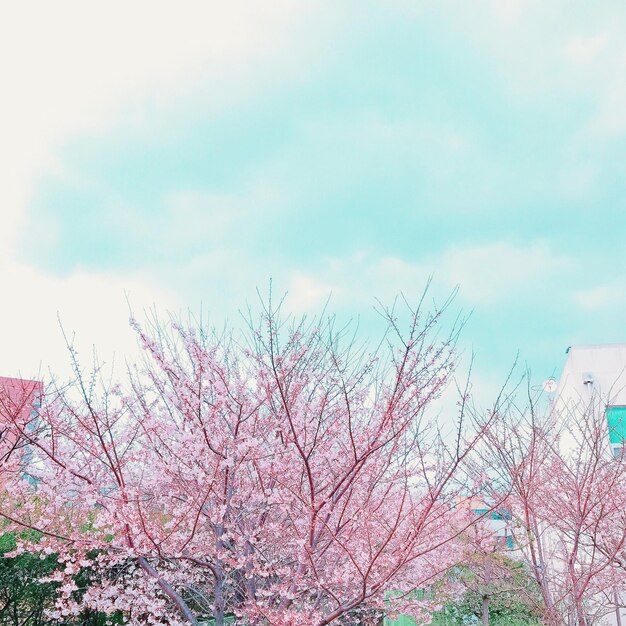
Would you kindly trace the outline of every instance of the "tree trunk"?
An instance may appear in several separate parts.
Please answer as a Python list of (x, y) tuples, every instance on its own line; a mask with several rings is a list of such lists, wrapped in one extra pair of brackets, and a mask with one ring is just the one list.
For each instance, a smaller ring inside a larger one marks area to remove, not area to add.
[(489, 607), (490, 599), (488, 595), (482, 595), (482, 620), (483, 626), (489, 626)]
[(221, 559), (216, 559), (215, 570), (214, 602), (213, 614), (215, 626), (224, 626), (225, 605), (224, 590), (224, 578), (223, 565)]
[(614, 590), (614, 599), (616, 619), (616, 625), (618, 626), (622, 626), (621, 611), (620, 601), (617, 589), (616, 587)]
[(149, 563), (145, 557), (138, 557), (138, 561), (141, 568), (152, 577), (156, 579), (159, 586), (164, 593), (172, 600), (174, 604), (191, 625), (197, 626), (197, 621), (191, 610), (182, 597), (173, 589), (169, 583), (160, 576), (155, 568)]
[[(214, 574), (215, 578), (213, 610), (214, 626), (224, 626), (225, 612), (225, 582), (224, 561), (220, 558), (216, 558), (214, 567), (215, 569)], [(221, 538), (225, 535), (225, 530), (222, 524), (218, 524), (214, 526), (217, 538), (216, 541), (216, 546), (218, 553), (227, 549), (229, 545)]]

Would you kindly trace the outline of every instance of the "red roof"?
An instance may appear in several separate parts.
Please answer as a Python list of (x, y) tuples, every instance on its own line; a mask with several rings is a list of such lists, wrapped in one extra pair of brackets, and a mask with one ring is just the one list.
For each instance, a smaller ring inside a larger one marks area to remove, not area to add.
[(33, 410), (39, 405), (43, 391), (43, 384), (39, 381), (16, 378), (0, 377), (0, 421), (11, 420), (18, 420), (23, 424), (28, 422), (32, 415)]

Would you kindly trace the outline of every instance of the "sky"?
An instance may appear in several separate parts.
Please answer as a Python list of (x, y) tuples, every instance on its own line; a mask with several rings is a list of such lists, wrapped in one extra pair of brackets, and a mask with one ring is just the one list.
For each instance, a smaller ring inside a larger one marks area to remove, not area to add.
[(353, 1), (106, 2), (98, 4), (60, 0), (54, 3), (11, 3), (0, 10), (0, 272), (3, 292), (0, 310), (0, 374), (31, 376), (66, 371), (67, 359), (60, 322), (87, 359), (94, 344), (105, 361), (134, 353), (134, 339), (128, 327), (129, 309), (200, 310), (239, 325), (239, 311), (267, 291), (270, 279), (275, 293), (287, 293), (287, 307), (297, 315), (317, 313), (329, 297), (331, 310), (359, 321), (362, 337), (377, 336), (376, 299), (388, 303), (399, 293), (416, 302), (430, 277), (436, 302), (458, 287), (454, 306), (470, 316), (462, 334), (461, 350), (475, 354), (475, 386), (486, 399), (499, 388), (516, 356), (537, 383), (560, 372), (568, 345), (626, 341), (626, 38), (626, 6), (621, 2), (590, 3), (575, 0)]

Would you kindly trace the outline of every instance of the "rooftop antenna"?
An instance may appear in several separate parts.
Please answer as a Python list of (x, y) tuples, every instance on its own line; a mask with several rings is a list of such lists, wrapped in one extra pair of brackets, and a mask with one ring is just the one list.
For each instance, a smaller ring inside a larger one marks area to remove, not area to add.
[(543, 389), (548, 395), (548, 399), (551, 404), (554, 399), (554, 394), (556, 390), (558, 385), (554, 377), (550, 377), (543, 382)]

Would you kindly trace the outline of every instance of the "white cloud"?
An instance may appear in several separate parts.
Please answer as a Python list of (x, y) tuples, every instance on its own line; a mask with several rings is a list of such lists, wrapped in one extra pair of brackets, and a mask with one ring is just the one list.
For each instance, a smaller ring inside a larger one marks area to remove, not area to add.
[(45, 375), (49, 366), (54, 372), (68, 375), (69, 361), (58, 319), (59, 317), (68, 335), (76, 334), (76, 342), (83, 365), (89, 366), (94, 345), (101, 358), (110, 363), (113, 354), (123, 362), (124, 357), (136, 352), (135, 338), (128, 325), (129, 313), (126, 296), (137, 315), (157, 303), (160, 308), (176, 309), (180, 304), (173, 295), (142, 276), (128, 276), (124, 279), (100, 274), (78, 272), (64, 279), (47, 276), (32, 268), (15, 263), (0, 263), (0, 275), (2, 295), (2, 309), (0, 315), (0, 375), (22, 375), (26, 377), (37, 375), (39, 368)]
[(506, 23), (517, 24), (524, 15), (537, 4), (537, 0), (489, 0), (488, 4), (494, 16), (500, 21)]
[(447, 248), (437, 255), (428, 257), (417, 263), (394, 256), (375, 257), (362, 253), (340, 258), (326, 259), (316, 272), (306, 273), (296, 272), (291, 279), (301, 309), (315, 309), (332, 291), (334, 304), (371, 305), (376, 297), (384, 303), (390, 303), (397, 294), (404, 293), (411, 301), (420, 295), (431, 276), (436, 292), (449, 293), (458, 286), (461, 301), (474, 305), (507, 303), (513, 297), (555, 287), (575, 266), (575, 261), (569, 257), (554, 252), (546, 242), (538, 241), (525, 246), (503, 241), (484, 245)]
[(626, 311), (626, 278), (609, 283), (598, 285), (594, 287), (576, 291), (574, 295), (574, 299), (577, 305), (584, 311), (597, 313), (604, 311), (622, 312)]
[(103, 132), (121, 119), (136, 125), (142, 122), (142, 106), (164, 108), (183, 95), (207, 85), (209, 91), (202, 100), (205, 107), (223, 106), (268, 77), (263, 67), (277, 65), (283, 69), (295, 60), (281, 53), (286, 42), (297, 36), (297, 19), (307, 15), (307, 9), (290, 0), (267, 3), (258, 1), (168, 3), (143, 1), (130, 3), (118, 1), (96, 4), (70, 0), (52, 3), (25, 4), (15, 3), (3, 9), (0, 24), (0, 72), (3, 97), (0, 106), (0, 181), (3, 192), (3, 234), (0, 243), (6, 248), (20, 223), (22, 209), (31, 188), (32, 177), (42, 168), (55, 166), (54, 150), (60, 142), (80, 131)]
[(461, 297), (474, 303), (489, 302), (505, 299), (519, 290), (532, 291), (535, 285), (555, 282), (563, 272), (570, 270), (575, 262), (568, 257), (554, 253), (546, 243), (536, 242), (527, 246), (519, 246), (506, 242), (495, 242), (481, 246), (459, 247), (451, 248), (444, 253), (440, 261), (440, 273), (448, 283), (460, 285)]
[(316, 273), (297, 272), (291, 278), (289, 294), (294, 296), (300, 310), (318, 310), (320, 306), (332, 292), (332, 303), (340, 307), (348, 305), (352, 310), (370, 308), (375, 302), (375, 298), (386, 304), (390, 304), (401, 292), (413, 299), (422, 292), (429, 277), (429, 269), (427, 265), (414, 264), (393, 256), (375, 257), (361, 252), (342, 258), (326, 258)]
[(626, 26), (626, 9), (612, 3), (603, 5), (557, 0), (550, 2), (535, 0), (483, 0), (473, 3), (442, 2), (437, 10), (446, 29), (454, 32), (459, 39), (468, 42), (478, 51), (484, 54), (484, 67), (494, 76), (499, 76), (503, 95), (509, 94), (514, 108), (530, 104), (551, 108), (560, 102), (564, 105), (582, 94), (592, 102), (597, 101), (602, 109), (609, 94), (621, 89), (626, 49), (623, 33)]
[(230, 239), (244, 241), (254, 233), (255, 221), (261, 213), (264, 219), (271, 219), (285, 209), (285, 193), (267, 181), (260, 179), (251, 181), (233, 194), (212, 193), (190, 189), (177, 189), (168, 193), (163, 200), (163, 211), (158, 211), (148, 220), (132, 211), (127, 212), (120, 218), (129, 221), (126, 225), (127, 230), (142, 238), (149, 237), (152, 241), (157, 242), (160, 249), (174, 251), (182, 246), (189, 247), (202, 243), (205, 250), (209, 242), (223, 245)]
[(563, 51), (567, 59), (574, 63), (586, 65), (594, 61), (606, 46), (608, 37), (606, 33), (595, 34), (597, 35), (585, 36), (574, 36), (565, 43)]
[(609, 77), (607, 81), (598, 86), (596, 110), (582, 134), (582, 140), (588, 143), (599, 138), (607, 140), (622, 139), (626, 128), (626, 87), (623, 78), (626, 72), (626, 49), (613, 60), (608, 71)]
[[(176, 306), (178, 300), (144, 275), (118, 276), (79, 271), (65, 277), (54, 277), (15, 260), (17, 242), (24, 224), (25, 212), (38, 178), (48, 170), (67, 176), (57, 152), (65, 142), (80, 133), (106, 133), (109, 128), (131, 125), (152, 133), (145, 111), (172, 107), (183, 95), (198, 94), (197, 103), (208, 111), (225, 106), (262, 85), (275, 73), (297, 71), (298, 54), (284, 55), (285, 48), (295, 51), (300, 31), (315, 10), (317, 2), (305, 6), (292, 0), (277, 0), (271, 3), (252, 0), (227, 2), (199, 1), (172, 3), (155, 1), (87, 3), (76, 0), (62, 0), (54, 3), (10, 3), (2, 8), (0, 19), (0, 175), (0, 273), (2, 294), (0, 314), (0, 374), (32, 374), (40, 363), (58, 368), (66, 362), (55, 315), (59, 312), (67, 329), (77, 331), (81, 339), (108, 351), (127, 352), (135, 343), (128, 331), (125, 289), (136, 307), (158, 301), (162, 307)], [(56, 238), (52, 224), (42, 223), (36, 214), (30, 221), (50, 239)], [(173, 205), (183, 203), (191, 212), (196, 198), (171, 198)]]
[(310, 276), (301, 273), (297, 273), (292, 276), (289, 287), (287, 302), (290, 310), (297, 314), (320, 310), (329, 297), (341, 297), (342, 288), (317, 280)]
[(626, 89), (623, 78), (626, 68), (626, 43), (623, 37), (623, 33), (626, 26), (626, 15), (615, 14), (610, 23), (601, 25), (601, 29), (583, 34), (577, 34), (568, 39), (563, 48), (563, 53), (570, 65), (578, 91), (585, 92), (593, 104), (592, 112), (588, 120), (576, 137), (574, 145), (581, 152), (588, 152), (590, 146), (598, 146), (598, 140), (621, 139), (626, 128)]

